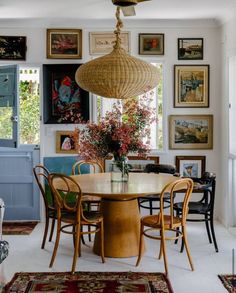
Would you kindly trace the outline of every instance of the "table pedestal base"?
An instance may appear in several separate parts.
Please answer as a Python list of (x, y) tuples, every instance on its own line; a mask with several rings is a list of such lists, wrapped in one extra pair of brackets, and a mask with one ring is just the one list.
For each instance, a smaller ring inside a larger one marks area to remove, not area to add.
[[(138, 255), (139, 244), (140, 222), (140, 216), (137, 199), (126, 201), (112, 201), (107, 199), (101, 201), (101, 210), (103, 214), (104, 218), (104, 251), (106, 257), (113, 257), (122, 258), (136, 256)], [(96, 234), (95, 238), (94, 247), (94, 252), (100, 256), (100, 235)]]

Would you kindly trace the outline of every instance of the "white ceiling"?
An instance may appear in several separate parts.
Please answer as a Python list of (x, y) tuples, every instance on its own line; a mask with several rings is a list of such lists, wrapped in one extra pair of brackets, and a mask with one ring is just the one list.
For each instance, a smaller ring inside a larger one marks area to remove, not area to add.
[[(115, 8), (111, 0), (0, 0), (0, 19), (45, 18), (84, 19), (110, 19), (114, 18)], [(153, 0), (140, 3), (136, 6), (136, 16), (132, 17), (132, 19), (213, 19), (222, 22), (232, 17), (236, 12), (236, 0)]]

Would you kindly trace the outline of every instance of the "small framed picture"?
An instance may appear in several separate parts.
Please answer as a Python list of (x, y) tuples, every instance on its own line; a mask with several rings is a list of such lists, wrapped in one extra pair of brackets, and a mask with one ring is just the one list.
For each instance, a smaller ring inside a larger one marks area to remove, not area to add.
[[(90, 32), (90, 55), (108, 54), (109, 53), (113, 50), (113, 47), (115, 43), (116, 37), (114, 33), (115, 32)], [(127, 51), (125, 52), (130, 52), (130, 36), (129, 32), (121, 32), (120, 36), (121, 40), (121, 46)]]
[(176, 156), (176, 167), (177, 171), (181, 176), (185, 177), (189, 177), (198, 178), (202, 177), (202, 176), (205, 171), (206, 161), (206, 157), (204, 156)]
[[(128, 159), (128, 163), (131, 169), (129, 170), (132, 172), (143, 172), (146, 165), (149, 164), (158, 164), (159, 162), (159, 157), (157, 156), (148, 156), (144, 158), (137, 156), (133, 156), (131, 155), (127, 157)], [(111, 157), (106, 158), (104, 164), (104, 168), (105, 172), (110, 172), (111, 170), (111, 164), (113, 161), (112, 155)]]
[(47, 58), (54, 59), (81, 59), (82, 57), (82, 30), (80, 29), (47, 29)]
[(140, 34), (139, 35), (139, 54), (142, 55), (164, 55), (164, 34), (160, 33), (150, 34), (146, 34), (142, 33)]
[(209, 65), (174, 65), (174, 107), (179, 108), (191, 107), (192, 108), (198, 108), (209, 107)]
[(26, 37), (24, 36), (0, 36), (0, 60), (26, 60)]
[(75, 141), (74, 140), (73, 131), (56, 131), (56, 153), (71, 153), (75, 154), (77, 153)]
[(213, 115), (169, 115), (169, 149), (213, 149)]
[(203, 38), (178, 38), (178, 60), (203, 60)]

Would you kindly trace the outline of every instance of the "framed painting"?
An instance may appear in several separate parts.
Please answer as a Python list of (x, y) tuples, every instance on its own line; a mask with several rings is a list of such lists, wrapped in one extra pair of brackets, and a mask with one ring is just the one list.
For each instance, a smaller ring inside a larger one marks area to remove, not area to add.
[(181, 176), (185, 177), (189, 177), (198, 178), (202, 177), (202, 176), (205, 171), (206, 161), (206, 157), (204, 156), (176, 156), (176, 167), (177, 171)]
[(0, 60), (26, 60), (26, 48), (27, 50), (26, 43), (26, 37), (24, 36), (0, 36)]
[[(127, 157), (128, 159), (128, 163), (131, 169), (130, 172), (143, 172), (146, 165), (149, 164), (153, 163), (154, 164), (158, 164), (159, 162), (159, 157), (155, 156), (148, 156), (144, 158), (137, 156), (133, 156), (131, 155)], [(112, 155), (104, 160), (104, 168), (105, 172), (111, 172), (111, 164), (113, 160)]]
[(47, 29), (47, 58), (54, 59), (81, 59), (82, 57), (82, 30), (80, 29)]
[(178, 60), (203, 60), (203, 38), (178, 38)]
[(56, 131), (56, 153), (72, 153), (76, 154), (77, 153), (75, 139), (74, 141), (73, 131)]
[[(116, 37), (115, 36), (114, 32), (90, 32), (90, 55), (108, 54), (109, 53), (113, 50), (113, 45), (114, 47)], [(129, 32), (121, 32), (121, 46), (127, 51), (125, 52), (130, 52), (130, 36)]]
[(213, 149), (213, 115), (169, 115), (169, 149)]
[(164, 55), (164, 34), (160, 33), (150, 34), (146, 34), (142, 33), (140, 34), (139, 35), (139, 54), (142, 55)]
[(209, 107), (209, 65), (175, 65), (174, 68), (174, 107), (183, 108), (187, 107), (196, 108)]
[(75, 73), (78, 68), (81, 64), (47, 64), (43, 66), (43, 119), (45, 124), (76, 123), (87, 122), (89, 119), (89, 93), (78, 86), (75, 80)]

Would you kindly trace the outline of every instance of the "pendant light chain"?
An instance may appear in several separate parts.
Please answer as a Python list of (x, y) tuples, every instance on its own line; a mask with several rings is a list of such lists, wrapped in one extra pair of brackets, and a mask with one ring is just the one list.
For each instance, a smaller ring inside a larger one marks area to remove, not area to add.
[(121, 47), (121, 38), (120, 36), (121, 32), (121, 28), (123, 28), (123, 23), (120, 18), (120, 7), (117, 7), (116, 12), (116, 20), (117, 18), (116, 30), (114, 32), (116, 36), (116, 41), (114, 46), (112, 47), (115, 49), (117, 49)]

